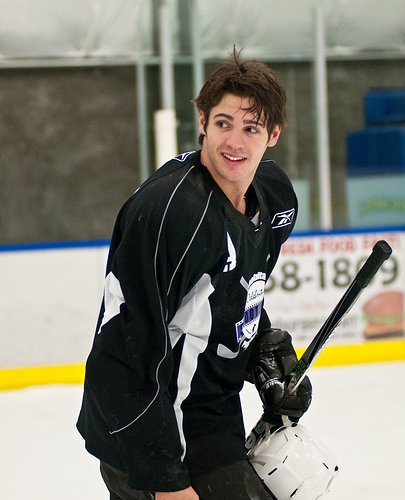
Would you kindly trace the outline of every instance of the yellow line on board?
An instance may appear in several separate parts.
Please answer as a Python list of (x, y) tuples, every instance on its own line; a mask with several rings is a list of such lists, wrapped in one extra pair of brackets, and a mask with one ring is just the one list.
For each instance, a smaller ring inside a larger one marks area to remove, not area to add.
[(55, 384), (82, 384), (84, 379), (85, 364), (75, 364), (73, 365), (49, 366), (15, 368), (11, 369), (0, 369), (0, 390), (13, 389), (18, 389), (29, 386)]
[[(389, 341), (367, 342), (350, 345), (334, 345), (328, 346), (324, 349), (316, 360), (313, 366), (333, 366), (359, 364), (377, 362), (384, 362), (405, 360), (405, 340)], [(305, 349), (297, 349), (298, 358), (302, 355)]]
[[(347, 365), (378, 362), (384, 362), (405, 360), (405, 338), (404, 340), (392, 341), (367, 342), (351, 345), (332, 345), (325, 347), (315, 362), (314, 366), (332, 366)], [(85, 368), (84, 364), (75, 364), (73, 365), (27, 367), (8, 369), (0, 369), (0, 390), (18, 389), (30, 386), (46, 385), (51, 384), (83, 384)], [(297, 351), (298, 358), (301, 356), (305, 349), (300, 347)]]

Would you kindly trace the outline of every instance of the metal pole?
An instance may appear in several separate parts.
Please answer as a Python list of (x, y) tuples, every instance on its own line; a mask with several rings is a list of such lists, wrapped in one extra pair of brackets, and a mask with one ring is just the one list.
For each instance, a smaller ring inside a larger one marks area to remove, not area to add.
[(147, 96), (145, 66), (142, 53), (140, 50), (139, 59), (136, 66), (137, 96), (137, 121), (139, 141), (140, 174), (140, 183), (144, 182), (149, 177), (149, 164), (150, 166), (148, 147), (147, 106), (146, 108)]
[[(149, 174), (150, 162), (148, 146), (149, 139), (148, 128), (147, 103), (147, 93), (146, 76), (144, 56), (144, 50), (142, 36), (140, 36), (138, 42), (138, 57), (135, 68), (137, 108), (137, 129), (139, 140), (139, 160), (140, 184), (148, 178)], [(142, 22), (141, 24), (142, 15), (138, 17), (138, 22), (136, 27), (140, 34), (142, 32)]]
[(163, 109), (175, 109), (174, 78), (172, 54), (172, 41), (170, 25), (170, 13), (169, 8), (164, 0), (159, 8), (159, 37), (160, 45), (161, 67), (161, 89), (162, 101), (161, 105)]
[(325, 43), (324, 18), (320, 2), (316, 1), (314, 9), (314, 43), (315, 47), (314, 60), (316, 111), (317, 155), (318, 171), (318, 184), (320, 204), (320, 221), (322, 229), (327, 230), (332, 229), (332, 213), (331, 190), (330, 163), (329, 140), (328, 108), (327, 89), (327, 68), (325, 50), (326, 41)]
[(170, 11), (164, 0), (162, 0), (159, 10), (159, 34), (161, 65), (161, 109), (157, 110), (154, 117), (155, 138), (156, 168), (158, 168), (168, 160), (178, 154), (177, 147), (177, 130), (175, 105), (174, 78), (172, 48), (172, 41), (170, 21)]
[[(191, 38), (193, 62), (193, 97), (196, 98), (204, 83), (204, 64), (201, 46), (201, 35), (199, 29), (198, 0), (193, 0), (192, 12), (191, 17), (192, 15), (191, 24), (192, 22)], [(196, 111), (194, 115), (194, 120), (196, 132), (196, 143), (197, 141), (198, 135), (199, 117)]]

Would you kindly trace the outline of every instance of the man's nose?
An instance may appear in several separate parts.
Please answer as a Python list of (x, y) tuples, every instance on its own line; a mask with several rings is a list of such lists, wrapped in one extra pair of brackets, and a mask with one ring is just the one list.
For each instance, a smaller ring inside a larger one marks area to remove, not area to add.
[(226, 142), (228, 146), (235, 150), (239, 149), (243, 147), (243, 132), (239, 130), (235, 129), (232, 129), (227, 136), (227, 140)]

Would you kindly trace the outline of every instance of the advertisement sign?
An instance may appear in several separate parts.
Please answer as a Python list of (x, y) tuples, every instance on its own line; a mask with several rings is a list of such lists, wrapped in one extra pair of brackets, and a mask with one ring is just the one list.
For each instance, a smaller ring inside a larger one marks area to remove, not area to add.
[(377, 274), (342, 321), (329, 344), (353, 344), (388, 339), (405, 339), (404, 324), (405, 286), (405, 234), (396, 232), (383, 232), (379, 233), (336, 234), (321, 236), (293, 236), (283, 246), (279, 260), (266, 286), (265, 299), (265, 306), (274, 327), (285, 329), (290, 332), (297, 347), (306, 347), (329, 315), (370, 253), (375, 243), (382, 239), (387, 241), (393, 249), (392, 255), (382, 266)]
[(348, 215), (350, 226), (355, 227), (372, 227), (403, 224), (405, 217), (405, 174), (391, 175), (385, 174), (377, 176), (363, 176), (348, 178), (347, 185)]

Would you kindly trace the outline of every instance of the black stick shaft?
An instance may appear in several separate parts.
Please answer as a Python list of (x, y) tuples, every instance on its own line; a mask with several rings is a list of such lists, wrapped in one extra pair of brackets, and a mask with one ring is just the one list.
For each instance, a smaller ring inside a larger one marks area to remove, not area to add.
[[(317, 357), (340, 323), (343, 317), (347, 314), (362, 292), (368, 285), (384, 262), (390, 257), (392, 250), (388, 243), (383, 240), (379, 240), (374, 246), (372, 252), (355, 277), (340, 300), (331, 313), (301, 357), (290, 376), (290, 381), (288, 387), (290, 394), (296, 390)], [(262, 416), (246, 439), (245, 448), (248, 452), (260, 439), (264, 434), (266, 430), (266, 426)]]

